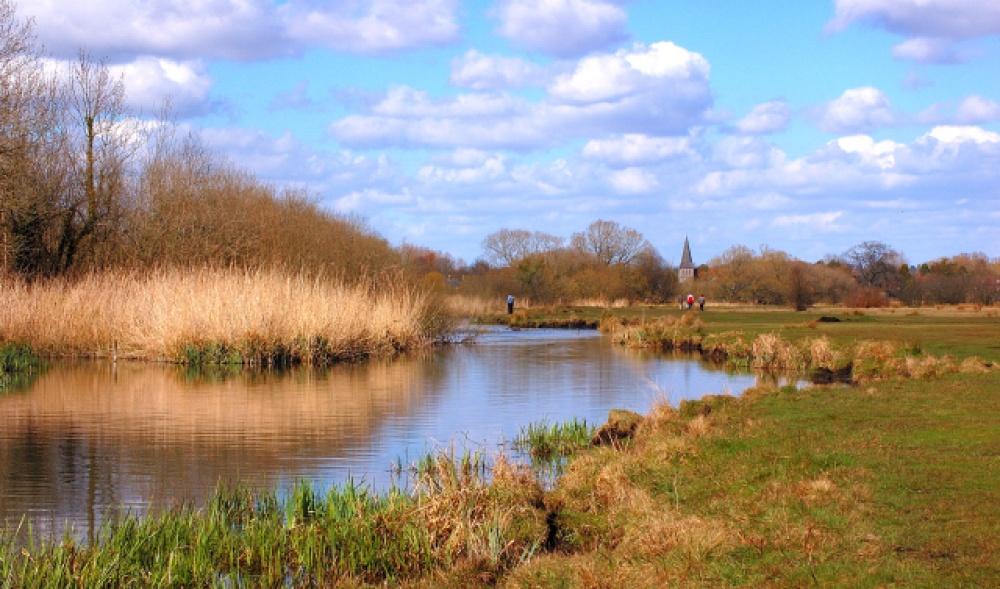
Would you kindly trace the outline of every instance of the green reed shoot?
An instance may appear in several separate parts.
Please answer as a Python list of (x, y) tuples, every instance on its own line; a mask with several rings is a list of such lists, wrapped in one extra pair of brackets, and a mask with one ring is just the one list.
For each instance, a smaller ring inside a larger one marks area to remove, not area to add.
[(527, 453), (534, 461), (545, 462), (568, 456), (589, 445), (595, 431), (594, 427), (588, 425), (586, 420), (573, 419), (562, 423), (550, 423), (546, 420), (535, 422), (523, 427), (512, 443), (514, 450)]

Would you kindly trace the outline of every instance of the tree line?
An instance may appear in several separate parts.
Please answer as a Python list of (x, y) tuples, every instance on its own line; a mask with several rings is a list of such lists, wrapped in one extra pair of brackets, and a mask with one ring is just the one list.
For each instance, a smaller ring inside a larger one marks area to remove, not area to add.
[(15, 275), (30, 279), (81, 274), (92, 270), (204, 265), (272, 265), (351, 276), (400, 264), (399, 253), (360, 219), (334, 214), (320, 207), (316, 198), (304, 190), (270, 186), (211, 151), (195, 136), (183, 133), (170, 117), (168, 105), (158, 117), (142, 117), (128, 109), (123, 79), (115, 77), (106, 63), (82, 51), (66, 71), (55, 71), (33, 36), (33, 22), (18, 20), (12, 0), (0, 1), (0, 265), (0, 275)]
[(1000, 261), (980, 253), (964, 254), (910, 266), (902, 254), (883, 242), (869, 240), (812, 264), (765, 245), (756, 250), (737, 244), (698, 268), (695, 281), (680, 283), (677, 272), (637, 230), (606, 220), (597, 220), (568, 239), (543, 232), (504, 228), (483, 238), (481, 258), (470, 266), (441, 253), (414, 246), (403, 248), (407, 265), (432, 286), (484, 297), (501, 297), (513, 292), (540, 304), (589, 300), (665, 303), (687, 294), (704, 295), (713, 301), (790, 306), (801, 310), (820, 303), (865, 307), (886, 306), (895, 301), (908, 305), (973, 303), (986, 305), (1000, 302)]

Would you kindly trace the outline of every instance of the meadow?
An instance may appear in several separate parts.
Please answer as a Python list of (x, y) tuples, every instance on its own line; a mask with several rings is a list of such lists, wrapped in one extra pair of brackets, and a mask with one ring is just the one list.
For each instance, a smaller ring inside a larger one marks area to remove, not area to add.
[[(108, 523), (93, 546), (70, 539), (15, 543), (11, 534), (0, 545), (1, 587), (94, 586), (157, 586), (654, 587), (922, 586), (977, 587), (992, 585), (1000, 573), (1000, 439), (996, 426), (1000, 411), (1000, 316), (995, 308), (888, 309), (875, 312), (830, 308), (801, 313), (757, 307), (710, 308), (700, 315), (668, 307), (587, 309), (596, 319), (641, 328), (644, 322), (680, 325), (702, 338), (740, 338), (751, 345), (750, 365), (756, 364), (752, 343), (768, 335), (802, 352), (822, 338), (832, 350), (876, 349), (863, 378), (850, 385), (758, 387), (737, 398), (721, 394), (675, 407), (659, 401), (642, 420), (632, 438), (594, 447), (584, 442), (591, 429), (579, 423), (527, 425), (517, 440), (529, 455), (571, 454), (563, 472), (552, 488), (541, 484), (535, 471), (508, 458), (445, 454), (426, 457), (412, 467), (410, 485), (379, 497), (350, 483), (324, 491), (302, 482), (289, 497), (221, 487), (202, 510), (184, 506), (140, 519), (126, 514)], [(584, 314), (582, 309), (524, 309), (528, 320)], [(922, 364), (949, 368), (923, 371), (897, 369)]]

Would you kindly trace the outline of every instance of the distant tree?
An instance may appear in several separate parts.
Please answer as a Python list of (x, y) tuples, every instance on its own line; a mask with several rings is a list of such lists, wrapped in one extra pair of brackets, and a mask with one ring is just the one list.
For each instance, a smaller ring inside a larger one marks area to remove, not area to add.
[(709, 262), (710, 271), (702, 278), (712, 284), (713, 296), (718, 299), (733, 302), (752, 302), (752, 295), (755, 272), (754, 267), (755, 255), (752, 249), (742, 245), (737, 245), (729, 248), (720, 255)]
[(896, 281), (900, 264), (905, 262), (902, 255), (890, 248), (887, 244), (877, 241), (866, 241), (847, 250), (843, 255), (845, 262), (851, 266), (860, 285), (888, 290)]
[(796, 311), (805, 311), (814, 303), (814, 297), (813, 282), (810, 275), (812, 271), (811, 267), (803, 262), (799, 261), (795, 261), (790, 264), (788, 273), (787, 288), (787, 295), (788, 301), (792, 304)]
[(570, 241), (572, 247), (593, 256), (605, 265), (620, 264), (628, 264), (641, 252), (652, 247), (639, 231), (634, 229), (622, 226), (613, 221), (597, 220), (589, 225), (587, 229), (582, 232), (573, 234)]
[(563, 238), (538, 231), (533, 232), (520, 229), (502, 229), (486, 236), (481, 243), (484, 253), (483, 258), (486, 262), (495, 267), (514, 266), (519, 261), (527, 257), (551, 251), (560, 248), (563, 242)]

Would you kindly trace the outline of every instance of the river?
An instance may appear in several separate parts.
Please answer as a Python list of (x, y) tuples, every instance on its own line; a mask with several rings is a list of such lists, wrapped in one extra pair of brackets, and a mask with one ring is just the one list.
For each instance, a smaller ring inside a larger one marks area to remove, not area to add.
[(477, 336), (474, 343), (451, 345), (402, 358), (322, 369), (302, 368), (284, 371), (196, 370), (170, 365), (124, 362), (54, 362), (26, 389), (0, 394), (0, 524), (16, 528), (23, 519), (37, 535), (61, 534), (68, 526), (77, 535), (89, 538), (107, 513), (122, 507), (137, 512), (178, 503), (200, 504), (221, 481), (242, 481), (258, 488), (281, 490), (304, 478), (326, 487), (352, 478), (380, 491), (392, 482), (391, 466), (446, 447), (492, 452), (532, 421), (562, 422), (576, 417), (599, 426), (613, 407), (645, 412), (660, 397), (674, 404), (711, 393), (738, 394), (756, 383), (753, 375), (728, 373), (694, 358), (615, 348), (607, 337), (588, 330), (512, 330), (494, 327)]

